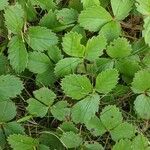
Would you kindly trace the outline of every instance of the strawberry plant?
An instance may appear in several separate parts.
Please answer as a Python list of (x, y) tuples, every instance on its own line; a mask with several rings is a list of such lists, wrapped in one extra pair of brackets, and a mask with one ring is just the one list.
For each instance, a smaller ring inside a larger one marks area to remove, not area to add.
[(67, 149), (74, 150), (150, 150), (150, 121), (150, 35), (150, 0), (0, 0), (0, 150), (65, 150)]

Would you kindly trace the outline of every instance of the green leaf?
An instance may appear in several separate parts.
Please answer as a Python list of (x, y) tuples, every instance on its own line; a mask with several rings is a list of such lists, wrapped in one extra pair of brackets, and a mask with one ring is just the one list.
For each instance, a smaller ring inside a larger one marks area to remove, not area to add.
[(56, 46), (51, 46), (48, 50), (48, 55), (50, 58), (50, 59), (56, 63), (63, 58), (63, 56), (60, 49)]
[(70, 108), (68, 108), (69, 103), (68, 105), (67, 101), (60, 101), (58, 102), (54, 105), (51, 107), (51, 112), (54, 118), (59, 120), (62, 121), (67, 119), (68, 116), (69, 118), (70, 112)]
[(1, 0), (0, 3), (0, 11), (5, 9), (8, 5), (8, 3), (9, 5), (8, 0)]
[(9, 63), (6, 56), (2, 55), (0, 55), (0, 75), (4, 75), (4, 74), (8, 73), (10, 68), (9, 67)]
[[(122, 139), (122, 140), (121, 140), (115, 144), (115, 145), (113, 146), (112, 150), (135, 150), (131, 148), (132, 142), (130, 140), (126, 139), (125, 140)], [(135, 149), (136, 150), (136, 149)]]
[(30, 27), (27, 32), (26, 35), (26, 40), (29, 45), (33, 50), (40, 51), (48, 50), (50, 46), (56, 45), (58, 43), (58, 39), (56, 35), (51, 30), (46, 28), (47, 27), (34, 26), (36, 27)]
[(20, 134), (16, 135), (18, 134), (12, 134), (14, 135), (10, 135), (8, 139), (8, 143), (10, 144), (11, 148), (13, 148), (15, 150), (21, 150), (19, 149), (28, 150), (35, 149), (38, 144), (38, 140), (36, 139), (34, 139), (30, 137), (23, 135), (18, 135)]
[(113, 58), (121, 58), (126, 57), (130, 55), (132, 50), (131, 47), (131, 46), (127, 40), (128, 39), (122, 38), (118, 38), (116, 39), (112, 42), (110, 44), (107, 48), (107, 50), (106, 50), (108, 55)]
[(54, 71), (57, 77), (65, 77), (63, 76), (68, 75), (72, 73), (75, 73), (78, 65), (83, 62), (83, 60), (79, 58), (65, 58), (61, 60), (56, 64), (55, 69), (55, 71)]
[(86, 141), (84, 144), (85, 150), (104, 150), (104, 149), (101, 144), (100, 144), (97, 142), (91, 142), (91, 143)]
[(104, 35), (106, 38), (108, 42), (110, 42), (119, 37), (120, 36), (122, 31), (121, 30), (121, 26), (119, 22), (115, 21), (110, 21), (110, 22), (104, 25), (101, 29), (99, 33), (100, 35)]
[(100, 92), (98, 93), (102, 93), (106, 94), (110, 92), (114, 87), (115, 89), (116, 83), (117, 85), (118, 77), (119, 75), (117, 70), (115, 69), (112, 69), (108, 70), (102, 71), (100, 74), (99, 73), (96, 79), (96, 85), (95, 87), (96, 91)]
[(81, 0), (82, 3), (84, 8), (90, 7), (93, 6), (100, 6), (100, 1), (98, 0)]
[(98, 94), (94, 94), (90, 96), (89, 96), (82, 100), (76, 103), (72, 108), (72, 120), (76, 123), (84, 123), (89, 122), (90, 119), (94, 117), (96, 112), (98, 112), (100, 100), (100, 96)]
[(11, 120), (16, 116), (17, 112), (16, 111), (16, 107), (14, 103), (12, 101), (8, 100), (6, 101), (0, 101), (0, 124), (2, 122), (6, 122)]
[(6, 74), (8, 75), (1, 75), (0, 78), (0, 101), (7, 100), (10, 98), (15, 98), (16, 96), (21, 94), (21, 92), (23, 89), (24, 88), (23, 85), (22, 81), (18, 78), (12, 75)]
[(94, 60), (99, 58), (99, 55), (100, 57), (103, 53), (104, 48), (105, 49), (107, 44), (106, 39), (104, 36), (100, 36), (100, 35), (96, 37), (93, 37), (89, 40), (88, 41), (86, 47), (85, 54), (85, 58), (91, 61), (95, 61)]
[(63, 133), (62, 137), (60, 139), (62, 143), (63, 143), (66, 148), (75, 148), (81, 145), (82, 143), (82, 139), (79, 135), (72, 132), (65, 132), (67, 133)]
[(100, 30), (101, 27), (113, 19), (112, 18), (111, 16), (103, 7), (99, 6), (94, 6), (92, 7), (88, 7), (87, 9), (83, 10), (79, 16), (79, 20), (78, 21), (83, 28), (84, 26), (84, 29), (95, 32)]
[(85, 76), (72, 74), (73, 75), (64, 76), (66, 77), (62, 79), (61, 85), (63, 90), (66, 95), (67, 96), (68, 96), (74, 99), (78, 100), (85, 97), (86, 96), (90, 93), (92, 92), (92, 86), (89, 79)]
[(141, 95), (139, 95), (134, 102), (134, 106), (135, 110), (140, 118), (149, 120), (150, 118), (150, 97), (147, 96), (143, 94)]
[(9, 53), (8, 57), (10, 61), (10, 63), (15, 71), (18, 73), (20, 73), (25, 70), (26, 67), (28, 62), (28, 54), (24, 43), (23, 42), (22, 38), (18, 36), (13, 36), (9, 43), (9, 47), (8, 52)]
[(57, 19), (61, 24), (65, 25), (73, 23), (76, 21), (77, 21), (78, 16), (78, 12), (75, 10), (71, 8), (70, 9), (66, 8), (64, 8), (62, 9), (57, 11), (56, 13)]
[(63, 37), (63, 41), (62, 45), (63, 47), (63, 51), (67, 54), (71, 56), (78, 57), (83, 57), (84, 55), (85, 48), (84, 46), (80, 44), (81, 38), (82, 40), (82, 35), (77, 33), (78, 32), (70, 32), (64, 35), (66, 36)]
[(15, 34), (17, 33), (21, 33), (22, 27), (23, 29), (24, 21), (24, 12), (20, 5), (18, 4), (14, 5), (12, 5), (8, 7), (7, 8), (5, 11), (4, 18), (5, 16), (5, 23), (8, 29)]
[(119, 125), (115, 128), (112, 130), (111, 131), (111, 136), (114, 141), (117, 141), (123, 139), (132, 139), (135, 135), (135, 127), (133, 125), (126, 122), (123, 122), (123, 123)]
[(150, 146), (149, 148), (149, 142), (147, 138), (142, 135), (139, 134), (139, 135), (134, 138), (132, 144), (133, 150), (149, 150)]
[(109, 105), (107, 106), (103, 109), (101, 113), (100, 118), (102, 122), (106, 128), (106, 129), (111, 130), (116, 127), (122, 123), (123, 119), (122, 115), (118, 108), (114, 105)]
[(43, 87), (45, 88), (42, 88), (33, 92), (34, 95), (36, 99), (32, 98), (31, 98), (27, 101), (29, 105), (28, 104), (27, 110), (28, 110), (30, 114), (40, 117), (44, 117), (47, 113), (48, 110), (53, 103), (55, 98), (56, 98), (56, 95), (53, 93), (55, 92), (53, 92), (47, 88)]
[(52, 68), (52, 63), (49, 58), (48, 56), (43, 53), (39, 52), (30, 52), (29, 55), (28, 68), (31, 72), (40, 74), (45, 72), (51, 68)]
[(150, 14), (150, 0), (136, 0), (137, 3), (136, 4), (137, 10), (142, 14), (146, 16), (149, 16)]
[(100, 119), (96, 116), (92, 118), (87, 122), (85, 123), (87, 124), (85, 124), (87, 128), (91, 133), (92, 135), (97, 136), (102, 136), (106, 131), (106, 130)]
[(134, 93), (142, 93), (149, 92), (150, 88), (150, 72), (147, 70), (141, 70), (136, 73), (132, 83), (132, 89)]
[(131, 11), (133, 4), (134, 1), (132, 0), (111, 0), (111, 4), (113, 12), (114, 15), (117, 20), (122, 20), (126, 18), (129, 14), (130, 10)]

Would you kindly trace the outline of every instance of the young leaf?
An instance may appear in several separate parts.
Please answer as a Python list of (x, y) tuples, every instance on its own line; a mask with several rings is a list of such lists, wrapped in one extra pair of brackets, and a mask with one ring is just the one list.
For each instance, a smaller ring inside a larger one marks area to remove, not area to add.
[(75, 148), (81, 145), (82, 143), (82, 139), (79, 135), (72, 132), (65, 132), (67, 133), (63, 133), (62, 137), (60, 139), (62, 143), (63, 143), (66, 148)]
[(5, 9), (8, 5), (8, 3), (9, 5), (8, 0), (1, 0), (0, 3), (0, 11)]
[(101, 27), (113, 19), (112, 18), (111, 16), (103, 7), (99, 6), (94, 6), (92, 7), (88, 7), (87, 9), (83, 10), (79, 16), (79, 20), (78, 21), (83, 28), (84, 26), (84, 29), (95, 32), (100, 30)]
[(111, 4), (113, 12), (114, 15), (117, 20), (122, 20), (126, 18), (129, 14), (130, 10), (131, 11), (133, 4), (134, 1), (132, 0), (111, 0)]
[(125, 122), (121, 124), (117, 126), (117, 127), (112, 130), (111, 131), (111, 136), (114, 141), (117, 141), (123, 139), (132, 139), (135, 135), (135, 127), (133, 125), (126, 122)]
[(98, 112), (100, 100), (100, 98), (98, 94), (94, 94), (90, 96), (89, 96), (82, 100), (78, 102), (72, 107), (72, 112), (71, 110), (72, 116), (72, 120), (76, 123), (84, 123), (89, 122), (90, 119), (94, 117), (96, 112)]
[[(127, 139), (123, 140), (123, 139), (118, 142), (115, 142), (117, 143), (113, 146), (112, 150), (130, 150), (134, 150), (134, 149), (132, 149), (132, 142), (129, 140)], [(135, 150), (138, 150), (136, 148)]]
[(54, 117), (59, 120), (61, 121), (66, 120), (66, 119), (70, 114), (70, 108), (68, 108), (69, 103), (68, 105), (67, 101), (60, 101), (58, 102), (54, 105), (51, 107), (51, 112), (53, 116)]
[(65, 58), (61, 60), (56, 64), (55, 68), (55, 72), (54, 70), (56, 76), (59, 77), (65, 77), (63, 76), (68, 75), (72, 73), (75, 73), (76, 70), (78, 65), (83, 62), (83, 60), (79, 58)]
[(10, 144), (11, 148), (13, 148), (15, 150), (19, 150), (21, 149), (26, 150), (35, 149), (38, 145), (39, 143), (37, 139), (34, 139), (30, 137), (23, 135), (18, 135), (20, 134), (16, 135), (18, 134), (12, 134), (14, 135), (10, 135), (8, 139), (8, 143)]
[(9, 121), (13, 119), (16, 115), (17, 114), (16, 110), (16, 106), (15, 105), (12, 101), (8, 100), (6, 101), (0, 101), (0, 123)]
[(63, 78), (61, 83), (62, 89), (63, 89), (65, 94), (70, 97), (74, 99), (78, 100), (85, 97), (86, 96), (90, 93), (92, 92), (92, 88), (93, 88), (91, 84), (89, 79), (85, 76), (72, 74), (72, 75), (65, 76), (65, 78)]
[(70, 32), (64, 35), (66, 36), (63, 37), (63, 41), (62, 45), (63, 47), (63, 51), (67, 54), (71, 56), (78, 57), (83, 57), (84, 55), (85, 48), (84, 46), (80, 44), (81, 38), (82, 40), (82, 35), (77, 33), (78, 32)]
[(26, 40), (29, 45), (33, 50), (40, 51), (48, 50), (50, 46), (56, 45), (58, 41), (58, 40), (57, 36), (49, 29), (48, 29), (45, 27), (36, 26), (34, 27), (30, 27), (27, 32), (26, 35)]
[(43, 53), (39, 52), (30, 52), (29, 55), (28, 68), (31, 72), (40, 74), (45, 72), (50, 68), (52, 68), (52, 63), (49, 58), (48, 56)]
[(118, 77), (119, 75), (117, 70), (115, 69), (112, 69), (103, 71), (97, 76), (96, 81), (96, 85), (95, 87), (96, 91), (100, 92), (98, 93), (102, 93), (106, 94), (110, 92), (114, 87), (115, 89), (116, 83), (117, 85)]
[(72, 9), (64, 8), (62, 9), (57, 11), (56, 13), (57, 19), (61, 24), (65, 25), (73, 23), (76, 21), (77, 21), (78, 16), (78, 12), (75, 10), (71, 8)]
[(114, 41), (113, 40), (118, 38), (121, 34), (122, 30), (121, 32), (121, 26), (119, 22), (115, 21), (110, 21), (110, 22), (104, 25), (101, 29), (99, 33), (100, 35), (104, 35), (106, 38), (108, 42)]
[(86, 141), (84, 144), (86, 150), (104, 150), (103, 146), (97, 142), (93, 142), (93, 140), (91, 143)]
[(118, 38), (116, 39), (112, 42), (110, 44), (107, 48), (107, 50), (106, 50), (108, 55), (113, 58), (121, 58), (126, 57), (130, 55), (132, 50), (131, 47), (131, 46), (127, 40), (128, 39), (122, 38)]
[(102, 136), (106, 131), (106, 130), (100, 119), (96, 116), (92, 118), (87, 122), (85, 123), (87, 124), (85, 124), (87, 128), (91, 133), (92, 135), (97, 136)]
[(132, 89), (134, 93), (144, 93), (149, 91), (150, 89), (150, 72), (146, 70), (142, 70), (140, 71), (139, 71), (136, 73), (132, 83)]
[(102, 111), (100, 117), (101, 120), (107, 130), (111, 130), (116, 127), (122, 123), (123, 119), (122, 115), (118, 108), (114, 105), (109, 105), (105, 107)]
[(1, 75), (0, 78), (0, 101), (7, 100), (10, 98), (13, 98), (20, 94), (21, 94), (21, 92), (23, 89), (24, 88), (23, 85), (22, 81), (18, 78), (12, 75), (6, 74), (8, 75)]
[(81, 0), (82, 3), (84, 8), (90, 7), (93, 6), (100, 6), (100, 1), (98, 0)]
[(150, 97), (147, 96), (143, 94), (141, 95), (139, 95), (134, 102), (134, 107), (137, 113), (140, 118), (149, 120), (150, 118)]
[(24, 12), (22, 8), (21, 9), (21, 5), (17, 4), (13, 5), (12, 5), (8, 7), (7, 8), (5, 11), (4, 18), (5, 16), (5, 23), (8, 29), (15, 34), (20, 33), (21, 33), (22, 27), (23, 29), (24, 21)]
[(99, 58), (99, 55), (100, 57), (103, 53), (104, 48), (105, 49), (107, 44), (106, 39), (104, 36), (100, 36), (99, 34), (99, 36), (91, 38), (92, 39), (88, 40), (86, 47), (85, 54), (85, 58), (91, 61), (93, 61)]
[(25, 69), (27, 65), (28, 59), (28, 54), (24, 43), (23, 42), (22, 38), (18, 36), (14, 36), (14, 38), (13, 36), (9, 43), (9, 47), (8, 52), (9, 53), (8, 57), (10, 61), (10, 63), (15, 71), (18, 73), (20, 73), (25, 70)]

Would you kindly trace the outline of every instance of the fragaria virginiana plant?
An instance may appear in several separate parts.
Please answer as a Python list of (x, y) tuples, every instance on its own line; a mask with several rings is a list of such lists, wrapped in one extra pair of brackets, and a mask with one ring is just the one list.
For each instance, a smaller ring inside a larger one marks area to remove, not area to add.
[(149, 122), (150, 120), (150, 0), (0, 0), (0, 150), (67, 150), (65, 149), (75, 150), (150, 150), (149, 140), (150, 130)]

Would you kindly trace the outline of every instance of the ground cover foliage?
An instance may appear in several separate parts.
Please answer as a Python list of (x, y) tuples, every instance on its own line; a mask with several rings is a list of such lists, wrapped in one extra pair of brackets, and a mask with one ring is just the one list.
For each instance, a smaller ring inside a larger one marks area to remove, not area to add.
[(150, 150), (149, 142), (150, 138), (150, 127), (149, 123), (150, 117), (150, 0), (0, 0), (0, 149), (9, 150), (63, 150), (67, 149), (80, 150)]

